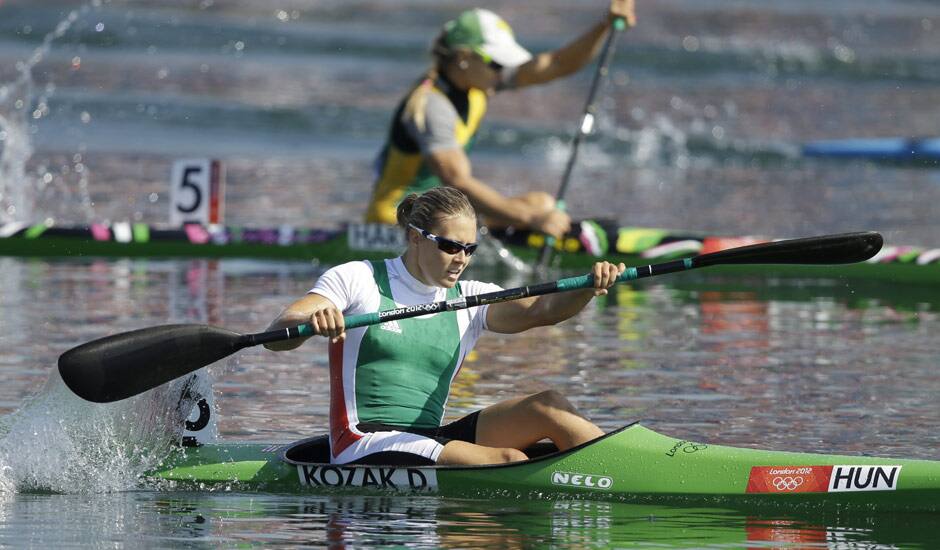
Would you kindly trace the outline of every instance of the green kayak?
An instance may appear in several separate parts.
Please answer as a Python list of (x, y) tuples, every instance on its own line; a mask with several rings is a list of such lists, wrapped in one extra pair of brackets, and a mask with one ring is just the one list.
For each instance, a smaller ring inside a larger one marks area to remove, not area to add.
[(755, 450), (707, 444), (668, 437), (634, 423), (591, 442), (561, 453), (544, 442), (528, 450), (529, 460), (513, 464), (464, 467), (444, 466), (426, 467), (330, 465), (326, 435), (287, 444), (243, 443), (213, 443), (179, 449), (164, 466), (148, 474), (150, 480), (176, 488), (219, 489), (276, 492), (309, 492), (346, 491), (358, 493), (387, 492), (425, 493), (451, 497), (487, 498), (496, 496), (532, 498), (555, 496), (632, 502), (723, 505), (747, 507), (810, 507), (880, 511), (940, 511), (940, 461), (912, 460)]

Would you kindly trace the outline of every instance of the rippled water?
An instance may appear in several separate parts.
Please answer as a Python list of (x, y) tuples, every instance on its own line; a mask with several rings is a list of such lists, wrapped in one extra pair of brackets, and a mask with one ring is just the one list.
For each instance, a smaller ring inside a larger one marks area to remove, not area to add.
[[(230, 224), (328, 226), (359, 217), (371, 185), (371, 164), (398, 96), (424, 67), (423, 51), (438, 26), (464, 5), (418, 1), (37, 2), (0, 0), (0, 221), (23, 214), (70, 223), (97, 220), (165, 222), (170, 161), (183, 156), (216, 156), (226, 165)], [(282, 306), (308, 289), (325, 266), (303, 263), (0, 258), (0, 546), (232, 545), (242, 543), (420, 547), (651, 546), (931, 547), (940, 520), (935, 516), (818, 516), (549, 500), (537, 502), (183, 493), (136, 490), (136, 476), (166, 453), (166, 415), (175, 405), (180, 383), (118, 405), (83, 404), (65, 389), (54, 370), (58, 355), (76, 344), (113, 332), (172, 322), (205, 322), (245, 332), (263, 329)], [(889, 244), (940, 245), (935, 206), (940, 198), (940, 173), (935, 166), (804, 160), (800, 144), (822, 138), (936, 135), (940, 92), (940, 9), (932, 2), (706, 2), (639, 2), (640, 25), (622, 37), (603, 101), (599, 133), (584, 146), (568, 202), (573, 215), (615, 218), (625, 225), (646, 225), (721, 233), (795, 236), (866, 229), (884, 232)], [(560, 390), (606, 430), (636, 419), (667, 435), (738, 446), (940, 460), (939, 288), (859, 282), (718, 277), (703, 272), (623, 286), (570, 322), (514, 336), (486, 335), (456, 383), (448, 411), (454, 417), (511, 396), (552, 387)], [(211, 368), (219, 438), (287, 441), (327, 429), (326, 347), (318, 341), (290, 354), (249, 349)], [(513, 193), (558, 183), (589, 81), (587, 71), (565, 81), (496, 97), (473, 159), (475, 174)], [(537, 50), (556, 46), (599, 17), (599, 2), (486, 3), (514, 23), (523, 44)]]
[[(748, 514), (718, 508), (693, 509), (563, 501), (486, 503), (425, 498), (367, 498), (210, 494), (123, 493), (161, 452), (158, 409), (171, 410), (178, 387), (106, 407), (83, 403), (62, 387), (54, 367), (58, 355), (73, 345), (109, 333), (168, 322), (207, 322), (245, 332), (262, 330), (285, 302), (307, 290), (321, 269), (308, 265), (229, 261), (32, 261), (1, 259), (0, 274), (7, 283), (0, 311), (5, 323), (0, 361), (5, 383), (0, 388), (0, 412), (13, 428), (0, 443), (0, 541), (21, 544), (24, 528), (34, 533), (36, 542), (126, 540), (137, 532), (158, 545), (178, 540), (233, 543), (237, 541), (415, 545), (419, 547), (554, 544), (571, 548), (586, 544), (667, 543), (681, 546), (744, 541), (922, 541), (937, 525), (935, 516), (920, 518), (919, 528), (899, 530), (892, 525), (904, 517), (821, 518), (780, 513)], [(933, 288), (913, 289), (894, 300), (877, 285), (801, 280), (728, 280), (700, 275), (622, 287), (572, 321), (514, 336), (487, 335), (457, 380), (448, 413), (455, 417), (505, 398), (551, 387), (561, 390), (606, 430), (636, 419), (663, 433), (696, 440), (759, 448), (936, 459), (940, 448), (936, 335), (940, 320)], [(285, 442), (327, 429), (328, 379), (325, 343), (316, 341), (291, 354), (248, 349), (212, 368), (219, 438)], [(45, 531), (42, 518), (55, 508), (68, 519), (64, 530)], [(66, 495), (12, 494), (33, 487), (51, 488)], [(131, 449), (130, 458), (112, 456), (116, 449)], [(24, 406), (24, 395), (39, 394)]]
[[(870, 525), (863, 520), (843, 518), (821, 526), (820, 519), (798, 514), (759, 518), (723, 509), (695, 508), (688, 509), (582, 501), (496, 502), (445, 500), (426, 497), (408, 498), (244, 495), (115, 493), (98, 497), (92, 507), (85, 497), (70, 494), (54, 498), (23, 494), (18, 513), (7, 521), (20, 528), (46, 534), (40, 539), (17, 537), (10, 542), (38, 542), (58, 545), (117, 546), (132, 533), (135, 544), (153, 546), (230, 546), (238, 544), (349, 547), (477, 548), (484, 547), (517, 548), (657, 547), (788, 548), (912, 548), (933, 540), (922, 530), (926, 517), (896, 518), (893, 525)], [(45, 522), (63, 508), (76, 511), (52, 533), (46, 533)], [(886, 546), (871, 542), (889, 540)]]

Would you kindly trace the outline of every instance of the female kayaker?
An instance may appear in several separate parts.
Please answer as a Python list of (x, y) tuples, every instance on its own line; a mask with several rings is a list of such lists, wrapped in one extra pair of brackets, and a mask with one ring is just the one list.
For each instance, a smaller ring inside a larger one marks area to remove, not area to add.
[[(398, 223), (407, 233), (407, 249), (401, 257), (382, 261), (355, 261), (332, 268), (322, 275), (310, 292), (287, 307), (269, 327), (273, 330), (310, 322), (319, 334), (329, 336), (331, 393), (330, 406), (330, 443), (333, 463), (388, 464), (486, 464), (525, 460), (524, 448), (546, 437), (563, 450), (601, 436), (603, 431), (579, 414), (565, 398), (553, 390), (501, 402), (441, 427), (450, 387), (465, 357), (484, 330), (512, 334), (538, 326), (555, 324), (576, 315), (594, 296), (605, 295), (625, 266), (600, 261), (593, 266), (594, 289), (540, 296), (358, 328), (344, 332), (344, 315), (361, 314), (501, 290), (496, 284), (459, 280), (477, 247), (477, 217), (465, 194), (451, 187), (437, 187), (420, 195), (410, 194), (398, 207)], [(297, 348), (305, 338), (267, 344), (267, 348), (278, 351)]]
[(404, 196), (442, 185), (454, 187), (464, 192), (489, 226), (529, 228), (558, 238), (570, 229), (570, 217), (557, 208), (553, 197), (543, 192), (532, 192), (510, 198), (473, 176), (467, 153), (486, 110), (487, 97), (498, 91), (545, 83), (573, 73), (583, 67), (597, 54), (614, 19), (623, 18), (629, 27), (635, 23), (633, 0), (612, 0), (603, 20), (566, 46), (533, 56), (516, 42), (509, 24), (492, 12), (481, 8), (467, 11), (445, 25), (431, 47), (432, 65), (396, 108), (386, 143), (377, 160), (377, 177), (365, 221), (396, 224), (396, 208)]

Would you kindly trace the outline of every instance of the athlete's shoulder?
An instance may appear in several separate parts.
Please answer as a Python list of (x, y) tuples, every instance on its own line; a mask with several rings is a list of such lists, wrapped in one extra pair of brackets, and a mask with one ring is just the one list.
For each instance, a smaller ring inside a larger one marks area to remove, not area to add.
[(374, 272), (373, 264), (367, 260), (356, 260), (337, 265), (331, 268), (324, 273), (324, 277), (347, 279), (354, 279), (364, 277), (371, 278)]
[[(374, 310), (374, 305), (369, 302), (369, 295), (375, 288), (372, 266), (368, 261), (354, 261), (338, 265), (328, 270), (318, 279), (310, 292), (322, 295), (331, 301), (337, 307), (345, 312), (360, 312), (364, 307), (366, 312)], [(362, 306), (367, 302), (369, 307)]]
[(461, 280), (459, 283), (462, 294), (466, 296), (476, 295), (503, 290), (500, 286), (493, 283), (471, 280)]
[[(423, 104), (423, 114), (426, 120), (432, 123), (441, 124), (446, 124), (459, 118), (459, 114), (457, 109), (448, 97), (440, 90), (436, 88), (432, 88), (424, 91), (425, 97)], [(406, 110), (402, 113), (403, 118), (403, 122), (409, 122), (408, 116), (414, 117), (417, 113), (410, 113)]]

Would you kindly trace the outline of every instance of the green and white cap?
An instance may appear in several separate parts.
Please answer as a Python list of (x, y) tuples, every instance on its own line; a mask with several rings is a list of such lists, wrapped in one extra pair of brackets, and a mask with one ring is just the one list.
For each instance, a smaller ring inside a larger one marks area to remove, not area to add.
[(444, 27), (444, 42), (449, 48), (466, 47), (471, 49), (483, 57), (485, 61), (493, 61), (505, 67), (516, 67), (523, 64), (532, 59), (532, 55), (516, 42), (511, 28), (506, 21), (491, 11), (484, 9), (474, 9), (463, 12), (455, 19), (446, 23)]

